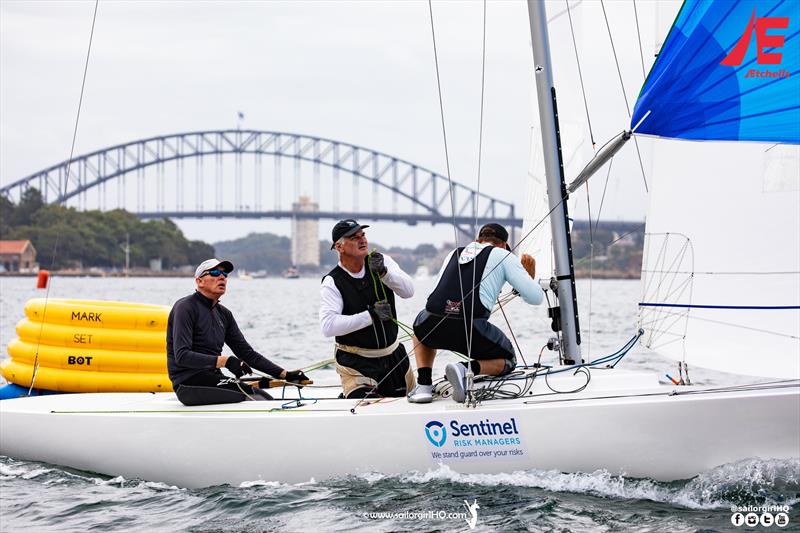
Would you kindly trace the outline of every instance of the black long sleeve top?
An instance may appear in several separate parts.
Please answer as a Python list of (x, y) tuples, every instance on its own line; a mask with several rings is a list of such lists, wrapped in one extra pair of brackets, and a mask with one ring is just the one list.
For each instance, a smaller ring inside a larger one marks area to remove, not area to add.
[(198, 292), (178, 300), (174, 305), (168, 319), (166, 339), (167, 349), (167, 369), (174, 388), (193, 375), (216, 368), (217, 358), (222, 352), (223, 344), (227, 344), (235, 356), (246, 362), (253, 368), (275, 377), (279, 377), (283, 369), (254, 350), (244, 338), (230, 310), (219, 303), (215, 303)]

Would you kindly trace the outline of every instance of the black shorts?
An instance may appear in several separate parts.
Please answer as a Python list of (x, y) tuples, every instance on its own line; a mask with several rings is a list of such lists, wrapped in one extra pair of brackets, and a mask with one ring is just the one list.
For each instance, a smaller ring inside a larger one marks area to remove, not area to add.
[(517, 365), (513, 345), (502, 331), (486, 319), (474, 319), (472, 323), (472, 336), (471, 349), (468, 350), (464, 320), (463, 317), (451, 318), (434, 315), (423, 309), (417, 316), (413, 325), (414, 333), (418, 341), (429, 348), (450, 350), (465, 355), (469, 355), (475, 360), (504, 359), (510, 362), (511, 370)]

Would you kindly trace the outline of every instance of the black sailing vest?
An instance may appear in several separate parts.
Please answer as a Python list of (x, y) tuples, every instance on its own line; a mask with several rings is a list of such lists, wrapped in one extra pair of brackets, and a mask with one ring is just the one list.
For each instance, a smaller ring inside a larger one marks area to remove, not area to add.
[[(392, 290), (384, 284), (383, 289), (375, 284), (368, 263), (368, 256), (365, 260), (365, 276), (360, 279), (353, 277), (338, 265), (327, 274), (332, 278), (343, 299), (342, 315), (353, 315), (366, 311), (368, 306), (383, 298), (384, 291), (392, 309), (392, 315), (396, 319), (395, 296)], [(398, 326), (394, 321), (376, 321), (363, 328), (342, 336), (335, 336), (336, 341), (341, 344), (369, 349), (384, 348), (394, 343), (397, 338)]]
[[(459, 264), (459, 257), (464, 248), (457, 248), (447, 265), (437, 286), (429, 296), (426, 305), (426, 310), (436, 315), (457, 318), (462, 318), (464, 311), (468, 320), (472, 320), (473, 312), (475, 318), (489, 318), (490, 312), (480, 301), (480, 285), (490, 253), (494, 247), (490, 245), (481, 250), (473, 260), (465, 264)], [(472, 292), (473, 273), (476, 286)], [(459, 269), (462, 284), (459, 281)], [(464, 294), (464, 302), (460, 300)]]

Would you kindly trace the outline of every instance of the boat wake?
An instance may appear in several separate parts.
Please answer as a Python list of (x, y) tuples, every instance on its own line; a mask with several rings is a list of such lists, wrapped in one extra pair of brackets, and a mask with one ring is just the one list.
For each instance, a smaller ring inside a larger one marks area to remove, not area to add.
[[(265, 480), (248, 481), (229, 489), (283, 492), (317, 488), (324, 491), (364, 484), (369, 486), (426, 485), (465, 485), (471, 487), (522, 487), (550, 492), (579, 494), (602, 498), (629, 500), (643, 500), (696, 510), (728, 509), (731, 505), (794, 505), (800, 502), (800, 459), (776, 460), (749, 459), (716, 467), (689, 480), (669, 482), (632, 478), (602, 470), (591, 473), (564, 473), (556, 471), (531, 470), (500, 474), (461, 474), (444, 465), (425, 472), (411, 472), (398, 475), (389, 475), (373, 472), (326, 481), (288, 484)], [(189, 490), (163, 483), (126, 479), (121, 476), (106, 478), (76, 470), (0, 457), (0, 481), (33, 480), (45, 485), (80, 484), (159, 492)]]
[(699, 510), (725, 509), (733, 505), (768, 505), (772, 504), (793, 505), (800, 502), (800, 459), (779, 460), (748, 459), (717, 467), (686, 481), (662, 482), (646, 479), (632, 478), (602, 470), (591, 473), (564, 473), (556, 471), (527, 470), (504, 474), (461, 474), (444, 465), (434, 470), (391, 476), (374, 473), (364, 474), (356, 477), (370, 484), (385, 482), (395, 482), (415, 484), (450, 483), (490, 487), (501, 486), (528, 487), (554, 492), (564, 492), (589, 495), (604, 498), (635, 500), (646, 500)]
[(57, 466), (44, 466), (40, 463), (28, 462), (0, 456), (0, 481), (8, 481), (17, 479), (34, 480), (44, 485), (54, 485), (77, 484), (126, 488), (149, 489), (158, 491), (171, 490), (186, 490), (179, 487), (164, 483), (139, 480), (129, 480), (121, 476), (109, 478), (95, 475), (89, 473)]

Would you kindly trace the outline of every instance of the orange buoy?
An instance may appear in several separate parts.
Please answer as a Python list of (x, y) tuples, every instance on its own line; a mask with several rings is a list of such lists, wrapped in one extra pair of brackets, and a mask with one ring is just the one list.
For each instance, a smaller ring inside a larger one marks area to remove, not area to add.
[(37, 288), (42, 289), (46, 288), (49, 280), (49, 270), (39, 270), (37, 280)]

